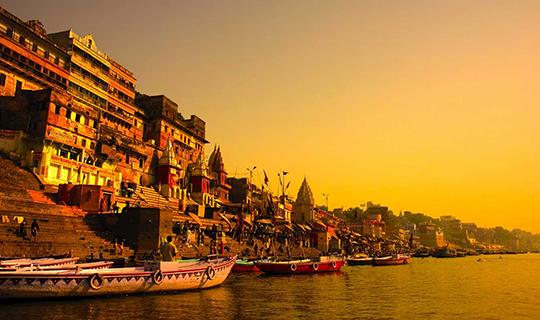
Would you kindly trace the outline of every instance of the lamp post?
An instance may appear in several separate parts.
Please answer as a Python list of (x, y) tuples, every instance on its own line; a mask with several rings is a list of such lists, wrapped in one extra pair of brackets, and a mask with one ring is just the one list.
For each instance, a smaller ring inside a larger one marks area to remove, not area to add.
[(325, 195), (326, 201), (327, 213), (329, 213), (329, 209), (328, 200), (329, 194), (323, 194), (324, 197)]
[(252, 190), (252, 178), (253, 170), (257, 169), (256, 168), (256, 167), (255, 165), (252, 169), (246, 168), (246, 170), (248, 170), (250, 174), (250, 186), (249, 188), (251, 192)]

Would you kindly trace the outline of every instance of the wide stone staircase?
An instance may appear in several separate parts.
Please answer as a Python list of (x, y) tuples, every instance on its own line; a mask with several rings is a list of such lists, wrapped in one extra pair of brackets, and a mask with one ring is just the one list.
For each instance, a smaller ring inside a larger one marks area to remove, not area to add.
[(178, 210), (178, 201), (170, 201), (161, 195), (152, 187), (146, 187), (138, 185), (136, 190), (130, 197), (122, 196), (117, 196), (116, 200), (121, 211), (128, 201), (131, 207), (136, 206), (138, 202), (142, 208), (158, 208), (172, 210)]
[[(39, 256), (71, 252), (82, 259), (93, 254), (96, 258), (101, 255), (105, 258), (121, 257), (114, 255), (112, 243), (116, 237), (108, 231), (102, 220), (91, 216), (86, 217), (86, 213), (77, 207), (56, 204), (56, 194), (46, 193), (40, 190), (42, 186), (37, 178), (30, 172), (19, 167), (12, 161), (0, 156), (0, 214), (1, 218), (0, 229), (0, 257)], [(30, 227), (34, 219), (39, 223), (39, 231), (37, 237), (31, 237)], [(25, 219), (27, 223), (27, 235), (23, 236), (20, 232), (20, 222)], [(125, 245), (122, 256), (129, 256), (133, 254), (133, 250)]]

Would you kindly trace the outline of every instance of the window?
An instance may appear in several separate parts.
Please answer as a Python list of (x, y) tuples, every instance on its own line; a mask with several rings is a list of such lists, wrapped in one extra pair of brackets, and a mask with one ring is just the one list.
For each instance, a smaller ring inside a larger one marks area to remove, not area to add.
[(90, 126), (90, 119), (89, 118), (85, 118), (84, 124), (87, 126)]
[(55, 114), (58, 114), (59, 116), (60, 112), (60, 106), (56, 105), (58, 106), (55, 106)]
[(49, 52), (48, 51), (44, 51), (44, 56), (47, 60), (49, 57)]
[(71, 110), (67, 110), (66, 113), (66, 118), (71, 119)]
[(90, 149), (95, 149), (95, 143), (94, 142), (90, 142)]
[(141, 158), (139, 160), (139, 166), (142, 170), (144, 164), (144, 160), (145, 159)]
[(76, 122), (80, 122), (81, 117), (80, 114), (76, 114), (75, 119)]
[(128, 164), (130, 163), (130, 157), (131, 156), (127, 155), (126, 156), (125, 162)]
[(2, 73), (0, 73), (0, 86), (4, 86), (6, 82), (6, 75)]
[(9, 37), (13, 37), (13, 30), (12, 30), (8, 28), (6, 32)]
[(168, 132), (168, 126), (165, 126), (165, 128), (164, 132)]
[(68, 151), (64, 149), (60, 149), (60, 154), (58, 154), (62, 157), (67, 158), (68, 156)]
[(81, 140), (81, 145), (82, 147), (86, 147), (86, 140), (84, 139)]
[(55, 57), (54, 62), (55, 64), (59, 65), (59, 58), (57, 57)]
[(38, 51), (38, 47), (37, 44), (33, 43), (32, 46), (32, 51), (37, 52)]
[(72, 160), (73, 160), (77, 161), (78, 159), (78, 153), (72, 152), (71, 151), (69, 159), (70, 158)]
[(19, 43), (23, 45), (26, 45), (26, 41), (25, 37), (21, 36), (19, 38)]

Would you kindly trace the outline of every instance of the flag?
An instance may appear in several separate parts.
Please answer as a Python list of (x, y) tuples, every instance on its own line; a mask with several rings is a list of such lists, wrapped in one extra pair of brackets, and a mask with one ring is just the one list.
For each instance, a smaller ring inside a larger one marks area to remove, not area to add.
[(284, 171), (283, 172), (283, 176), (287, 175), (289, 173)]
[(264, 181), (267, 186), (268, 186), (269, 180), (265, 171), (266, 170), (263, 170), (264, 176), (265, 176)]
[(278, 172), (278, 176), (280, 184), (280, 185), (284, 185), (282, 183), (280, 174)]
[(285, 189), (286, 190), (287, 190), (290, 184), (290, 180)]

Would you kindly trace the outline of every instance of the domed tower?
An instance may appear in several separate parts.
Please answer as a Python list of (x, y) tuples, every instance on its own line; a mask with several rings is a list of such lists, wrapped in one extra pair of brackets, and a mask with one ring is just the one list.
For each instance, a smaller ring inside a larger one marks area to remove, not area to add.
[(310, 222), (314, 220), (313, 214), (314, 200), (313, 194), (307, 182), (305, 177), (298, 192), (296, 201), (293, 206), (293, 220), (298, 223), (305, 223)]

